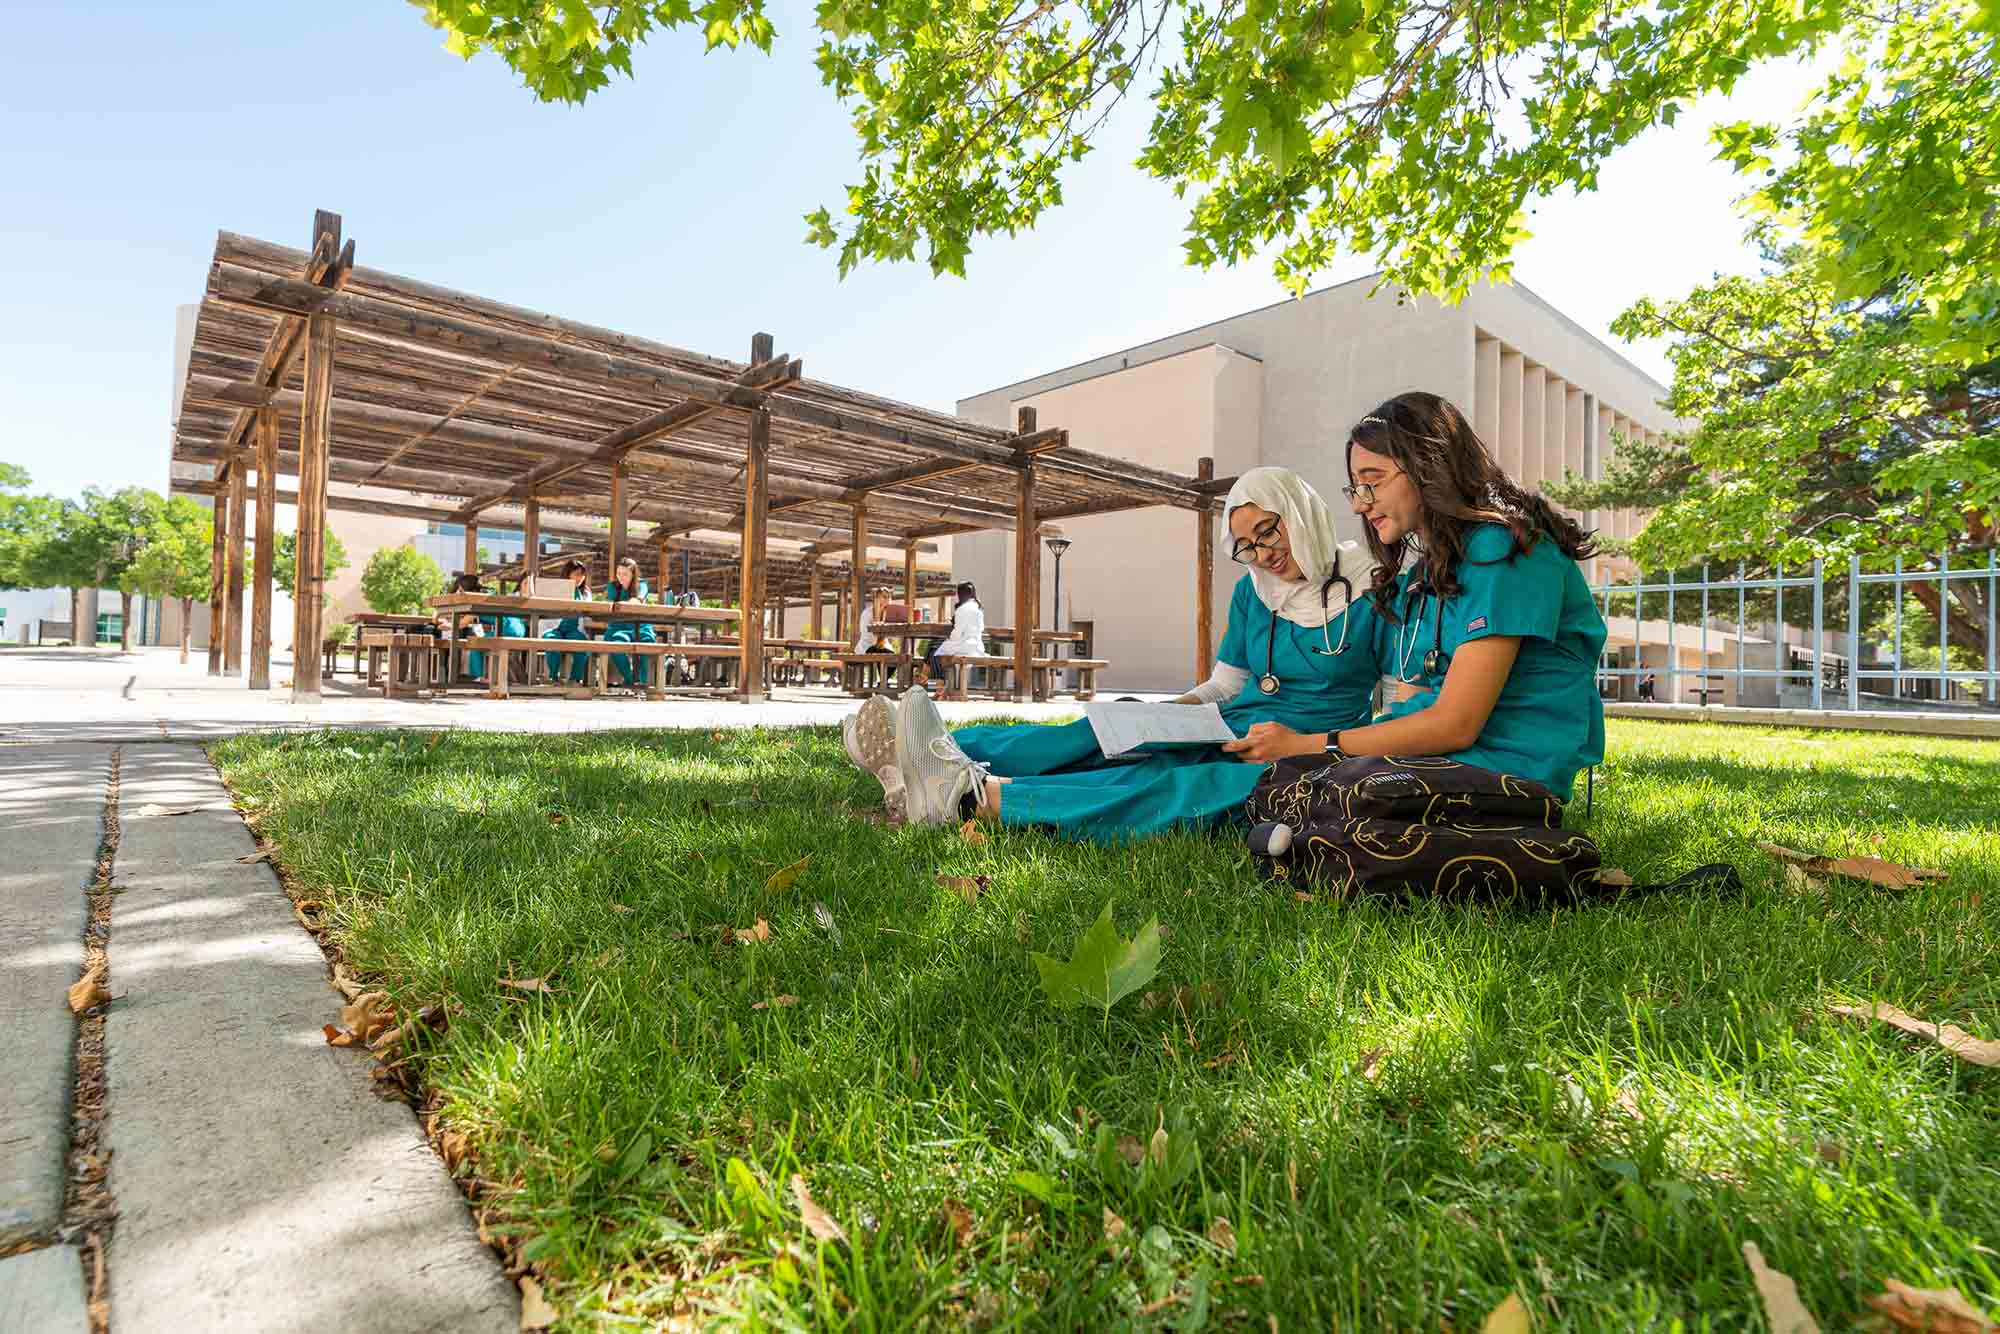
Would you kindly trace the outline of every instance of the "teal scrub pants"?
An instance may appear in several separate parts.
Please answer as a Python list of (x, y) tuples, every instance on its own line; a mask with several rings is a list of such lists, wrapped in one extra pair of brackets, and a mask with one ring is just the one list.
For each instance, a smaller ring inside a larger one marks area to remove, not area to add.
[(989, 765), (994, 776), (1012, 779), (1002, 789), (1000, 820), (1009, 825), (1052, 827), (1062, 836), (1109, 844), (1178, 827), (1203, 829), (1241, 818), (1243, 805), (1266, 766), (1239, 761), (1212, 747), (1179, 749), (1114, 760), (1104, 758), (1087, 719), (1063, 725), (986, 725), (959, 730), (953, 737), (970, 758)]
[[(605, 642), (636, 643), (658, 643), (652, 623), (617, 622), (610, 625), (605, 636)], [(629, 685), (650, 685), (651, 662), (643, 658), (638, 665), (638, 677), (634, 677), (632, 655), (616, 654), (611, 656), (611, 664), (623, 683)]]
[[(525, 637), (528, 631), (525, 618), (513, 617), (501, 617), (497, 622), (499, 636), (516, 638)], [(475, 649), (468, 652), (467, 659), (468, 671), (474, 679), (483, 680), (485, 676), (486, 655), (483, 651)], [(491, 617), (480, 617), (480, 622), (490, 634), (495, 630), (496, 620)]]
[[(569, 662), (569, 678), (572, 683), (581, 684), (587, 682), (588, 656), (580, 653), (567, 655), (552, 651), (546, 655), (549, 674), (552, 681), (559, 681), (562, 676), (562, 664), (566, 655)], [(589, 636), (583, 627), (580, 618), (564, 618), (553, 628), (543, 633), (542, 638), (546, 640), (564, 640), (587, 641)]]

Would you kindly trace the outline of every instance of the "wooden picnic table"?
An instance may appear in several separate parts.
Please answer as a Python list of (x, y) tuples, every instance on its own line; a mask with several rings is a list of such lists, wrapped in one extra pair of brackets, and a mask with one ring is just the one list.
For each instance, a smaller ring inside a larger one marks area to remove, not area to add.
[[(460, 615), (515, 616), (528, 621), (529, 639), (539, 641), (538, 622), (544, 618), (580, 618), (588, 625), (633, 622), (668, 627), (695, 626), (705, 632), (740, 621), (740, 612), (730, 608), (688, 607), (632, 601), (612, 602), (603, 600), (534, 595), (452, 592), (428, 597), (425, 604), (455, 619)], [(657, 647), (639, 644), (627, 655), (652, 658), (669, 649), (681, 649), (679, 656), (694, 656), (716, 646), (675, 645), (663, 642)], [(455, 668), (461, 651), (484, 650), (490, 646), (478, 636), (450, 640)], [(603, 650), (558, 647), (566, 641), (549, 641), (543, 652), (600, 654)], [(594, 666), (593, 679), (601, 682), (593, 688), (601, 690), (603, 673)], [(601, 640), (587, 642), (601, 646)]]
[[(435, 615), (382, 613), (371, 611), (357, 611), (347, 616), (347, 623), (356, 629), (351, 645), (354, 656), (353, 671), (358, 676), (363, 674), (363, 632), (372, 629), (383, 629), (406, 632), (434, 625)], [(325, 668), (329, 676), (335, 671), (331, 652)]]

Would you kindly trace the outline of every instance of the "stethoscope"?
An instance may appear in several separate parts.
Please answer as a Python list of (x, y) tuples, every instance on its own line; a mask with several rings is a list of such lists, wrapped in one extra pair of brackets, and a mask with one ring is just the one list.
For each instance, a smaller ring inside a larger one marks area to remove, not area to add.
[[(1397, 679), (1404, 684), (1413, 684), (1424, 678), (1407, 675), (1409, 656), (1419, 642), (1424, 603), (1434, 600), (1422, 584), (1413, 582), (1405, 594), (1405, 626), (1397, 629)], [(1433, 646), (1424, 656), (1421, 663), (1423, 676), (1440, 677), (1449, 667), (1451, 657), (1442, 648), (1442, 605), (1439, 601), (1435, 623)], [(1418, 614), (1412, 621), (1408, 615), (1411, 597), (1418, 599)]]
[[(1321, 587), (1322, 612), (1322, 646), (1309, 646), (1311, 652), (1317, 655), (1336, 657), (1344, 653), (1347, 642), (1348, 625), (1344, 607), (1342, 615), (1342, 632), (1338, 646), (1327, 647), (1331, 643), (1327, 623), (1330, 587), (1333, 581), (1329, 579)], [(1267, 640), (1267, 670), (1258, 680), (1258, 688), (1266, 696), (1277, 695), (1282, 685), (1274, 670), (1274, 655), (1279, 613), (1273, 608), (1269, 636)]]

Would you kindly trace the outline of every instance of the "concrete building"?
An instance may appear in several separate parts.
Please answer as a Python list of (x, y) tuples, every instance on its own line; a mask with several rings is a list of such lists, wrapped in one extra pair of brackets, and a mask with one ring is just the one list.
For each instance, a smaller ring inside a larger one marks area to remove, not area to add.
[[(1035, 407), (1041, 427), (1066, 427), (1088, 448), (1186, 474), (1211, 457), (1218, 477), (1266, 464), (1294, 469), (1333, 501), (1345, 537), (1361, 538), (1360, 526), (1339, 499), (1347, 428), (1386, 398), (1414, 388), (1436, 392), (1459, 404), (1507, 471), (1530, 488), (1571, 471), (1597, 478), (1625, 438), (1657, 440), (1677, 424), (1660, 405), (1666, 388), (1533, 293), (1517, 285), (1482, 285), (1455, 308), (1427, 299), (1399, 299), (1370, 276), (960, 399), (958, 414), (993, 426), (1011, 423), (1018, 407)], [(1095, 653), (1113, 662), (1107, 684), (1126, 690), (1173, 690), (1190, 684), (1197, 659), (1191, 618), (1196, 520), (1182, 511), (1146, 510), (1063, 521), (1063, 534), (1074, 542), (1063, 560), (1062, 607), (1056, 608), (1049, 560), (1044, 559), (1042, 624), (1090, 630)], [(1012, 533), (981, 533), (957, 538), (953, 565), (959, 577), (975, 581), (987, 606), (1011, 609)], [(1587, 525), (1621, 538), (1635, 534), (1643, 517), (1622, 511), (1582, 515)], [(1217, 636), (1237, 571), (1218, 541), (1215, 582)], [(1591, 573), (1594, 581), (1623, 563), (1604, 561)]]

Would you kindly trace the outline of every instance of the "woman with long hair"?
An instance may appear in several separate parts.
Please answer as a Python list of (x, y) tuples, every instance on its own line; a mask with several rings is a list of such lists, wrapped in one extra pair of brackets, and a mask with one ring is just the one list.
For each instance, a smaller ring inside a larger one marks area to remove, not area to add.
[(1387, 673), (1412, 690), (1373, 725), (1302, 733), (1277, 722), (1261, 723), (1229, 748), (1247, 760), (1265, 761), (1324, 751), (1333, 759), (1357, 755), (1437, 756), (1542, 783), (1567, 802), (1577, 773), (1603, 758), (1603, 711), (1595, 680), (1606, 629), (1577, 562), (1597, 554), (1592, 534), (1505, 475), (1457, 407), (1433, 393), (1411, 392), (1388, 400), (1354, 427), (1347, 442), (1348, 501), (1363, 520), (1376, 565), (1368, 598), (1380, 615), (1382, 639), (1377, 648)]
[[(977, 818), (1052, 828), (1065, 836), (1110, 842), (1176, 827), (1210, 827), (1238, 816), (1261, 771), (1212, 745), (1106, 758), (1087, 719), (1066, 725), (975, 726), (951, 735), (927, 694), (913, 690), (899, 707), (877, 696), (849, 723), (847, 745), (856, 765), (881, 778), (891, 813), (922, 824)], [(1373, 611), (1362, 597), (1370, 573), (1355, 551), (1343, 556), (1328, 506), (1310, 486), (1289, 470), (1259, 467), (1239, 477), (1224, 505), (1230, 554), (1246, 571), (1236, 585), (1212, 677), (1180, 698), (1183, 704), (1213, 703), (1238, 736), (1262, 722), (1308, 729), (1343, 728), (1365, 723), (1379, 671)]]

